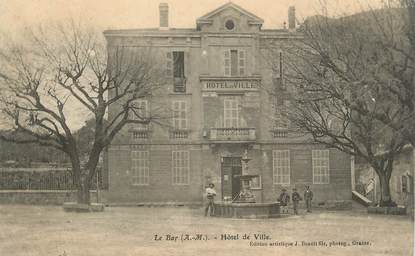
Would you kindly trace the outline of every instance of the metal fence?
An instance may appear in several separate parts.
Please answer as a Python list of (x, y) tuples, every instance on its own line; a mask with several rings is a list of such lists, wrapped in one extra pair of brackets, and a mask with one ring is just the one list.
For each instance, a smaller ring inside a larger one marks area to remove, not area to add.
[[(0, 190), (73, 190), (77, 188), (73, 183), (71, 169), (65, 168), (56, 168), (52, 169), (38, 168), (0, 168)], [(103, 176), (101, 170), (103, 169), (97, 169), (97, 175), (99, 182), (99, 186), (102, 190), (104, 187)], [(92, 180), (91, 189), (96, 189), (97, 178)]]

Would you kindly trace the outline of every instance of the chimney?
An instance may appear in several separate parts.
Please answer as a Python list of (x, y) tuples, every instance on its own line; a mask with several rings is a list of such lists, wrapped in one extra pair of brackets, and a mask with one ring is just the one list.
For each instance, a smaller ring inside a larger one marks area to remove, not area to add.
[(159, 6), (160, 24), (160, 30), (167, 30), (169, 28), (168, 21), (168, 4), (166, 3), (160, 3)]
[(295, 8), (294, 6), (290, 6), (288, 10), (288, 29), (291, 30), (295, 30), (296, 28), (296, 23)]

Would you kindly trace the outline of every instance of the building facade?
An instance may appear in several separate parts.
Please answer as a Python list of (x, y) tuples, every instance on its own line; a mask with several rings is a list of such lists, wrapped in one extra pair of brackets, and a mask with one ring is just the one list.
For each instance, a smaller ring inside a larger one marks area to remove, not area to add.
[(214, 183), (218, 194), (217, 199), (229, 200), (235, 197), (241, 189), (239, 177), (242, 173), (242, 157), (250, 159), (247, 174), (259, 175), (252, 182), (251, 187), (254, 191), (257, 202), (274, 202), (284, 186), (287, 190), (297, 186), (301, 193), (305, 185), (310, 185), (315, 195), (316, 202), (331, 200), (351, 200), (351, 162), (350, 157), (336, 150), (316, 144), (290, 130), (290, 125), (282, 113), (288, 107), (295, 93), (284, 85), (284, 53), (281, 49), (276, 56), (270, 59), (269, 42), (275, 47), (287, 45), (302, 38), (296, 30), (294, 7), (289, 8), (287, 28), (262, 30), (263, 19), (230, 2), (197, 19), (195, 29), (176, 29), (168, 27), (168, 5), (160, 4), (160, 27), (152, 29), (124, 30), (108, 30), (104, 32), (109, 52), (118, 47), (151, 47), (160, 55), (160, 62), (165, 68), (165, 74), (171, 78), (169, 84), (158, 99), (143, 99), (138, 103), (147, 111), (154, 111), (160, 104), (168, 107), (171, 112), (170, 126), (150, 125), (146, 127), (129, 126), (120, 133), (108, 149), (109, 188), (107, 198), (111, 202), (180, 202), (187, 203), (202, 202), (204, 190), (207, 184)]

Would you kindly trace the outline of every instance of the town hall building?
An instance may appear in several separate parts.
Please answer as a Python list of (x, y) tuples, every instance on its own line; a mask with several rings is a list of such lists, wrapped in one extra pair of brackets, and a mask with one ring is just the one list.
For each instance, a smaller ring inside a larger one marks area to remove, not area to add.
[[(171, 81), (164, 91), (163, 100), (141, 99), (139, 104), (147, 111), (153, 111), (161, 101), (172, 113), (170, 126), (151, 124), (144, 128), (139, 125), (130, 125), (119, 134), (108, 149), (109, 188), (107, 198), (108, 202), (129, 203), (163, 202), (184, 203), (199, 203), (203, 201), (203, 193), (208, 183), (213, 183), (218, 194), (216, 200), (231, 200), (240, 193), (243, 159), (250, 159), (245, 174), (255, 175), (250, 184), (257, 202), (274, 202), (283, 188), (290, 190), (295, 187), (301, 194), (306, 184), (312, 188), (316, 202), (331, 200), (351, 200), (351, 157), (339, 151), (314, 143), (306, 136), (296, 133), (282, 112), (288, 108), (295, 97), (295, 91), (286, 86), (284, 78), (284, 55), (283, 46), (303, 39), (297, 30), (294, 6), (288, 9), (288, 22), (280, 29), (262, 29), (264, 20), (234, 3), (230, 2), (197, 19), (195, 28), (181, 29), (169, 27), (168, 5), (163, 3), (159, 5), (160, 24), (158, 28), (140, 29), (108, 30), (104, 32), (109, 52), (116, 47), (138, 47), (148, 44), (162, 56), (160, 61)], [(281, 44), (281, 50), (271, 58), (268, 47), (271, 42), (274, 47)]]

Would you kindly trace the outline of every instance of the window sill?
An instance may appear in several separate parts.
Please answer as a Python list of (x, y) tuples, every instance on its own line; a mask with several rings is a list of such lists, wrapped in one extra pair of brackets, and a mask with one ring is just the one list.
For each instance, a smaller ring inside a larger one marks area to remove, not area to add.
[(189, 92), (169, 92), (168, 95), (170, 96), (183, 95), (187, 95), (191, 96), (193, 94)]
[(252, 188), (251, 186), (250, 190), (256, 191), (263, 190), (263, 188), (262, 187), (256, 188)]

